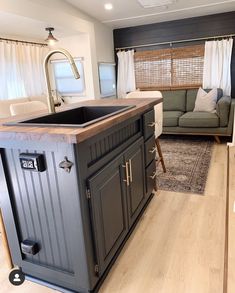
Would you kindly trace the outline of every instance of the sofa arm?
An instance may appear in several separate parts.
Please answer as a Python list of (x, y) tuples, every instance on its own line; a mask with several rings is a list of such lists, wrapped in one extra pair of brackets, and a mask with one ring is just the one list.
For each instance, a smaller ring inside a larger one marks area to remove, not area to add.
[(231, 102), (231, 97), (227, 96), (223, 96), (217, 103), (216, 107), (216, 111), (220, 119), (220, 127), (226, 127), (228, 125), (229, 117), (229, 113)]

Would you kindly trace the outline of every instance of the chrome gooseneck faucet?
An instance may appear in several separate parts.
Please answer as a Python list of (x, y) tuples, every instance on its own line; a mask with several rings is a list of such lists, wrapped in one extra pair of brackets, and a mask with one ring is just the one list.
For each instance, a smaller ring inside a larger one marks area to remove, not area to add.
[(49, 65), (48, 67), (50, 57), (55, 54), (60, 53), (64, 55), (68, 60), (72, 69), (75, 79), (79, 79), (80, 77), (80, 75), (77, 68), (73, 58), (69, 52), (67, 50), (63, 49), (56, 49), (51, 51), (47, 54), (47, 55), (44, 60), (44, 72), (46, 81), (47, 91), (47, 101), (48, 105), (49, 113), (55, 113), (55, 110), (54, 99), (52, 95), (51, 84), (50, 84)]

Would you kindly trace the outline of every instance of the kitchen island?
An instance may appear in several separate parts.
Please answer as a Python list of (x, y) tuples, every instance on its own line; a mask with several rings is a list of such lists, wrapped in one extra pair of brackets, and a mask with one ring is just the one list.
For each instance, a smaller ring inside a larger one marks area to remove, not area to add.
[[(29, 279), (46, 285), (61, 291), (89, 292), (96, 291), (117, 256), (151, 197), (155, 184), (155, 175), (154, 105), (163, 101), (159, 99), (92, 100), (77, 104), (74, 108), (85, 106), (134, 106), (128, 110), (83, 128), (71, 127), (62, 127), (22, 125), (0, 126), (0, 149), (1, 153), (0, 170), (0, 183), (1, 205), (12, 257), (14, 264), (19, 266)], [(17, 121), (18, 117), (6, 120), (2, 122)]]

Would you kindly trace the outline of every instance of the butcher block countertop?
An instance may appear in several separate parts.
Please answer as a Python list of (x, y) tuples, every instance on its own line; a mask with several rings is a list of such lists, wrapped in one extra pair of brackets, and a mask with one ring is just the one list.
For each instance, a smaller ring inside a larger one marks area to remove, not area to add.
[(20, 126), (22, 125), (7, 126), (3, 125), (4, 123), (30, 119), (43, 114), (47, 115), (48, 113), (40, 111), (39, 113), (34, 112), (33, 115), (20, 115), (4, 119), (0, 119), (0, 140), (6, 140), (43, 141), (47, 141), (71, 143), (79, 143), (111, 127), (116, 124), (124, 121), (134, 116), (149, 110), (155, 105), (162, 102), (162, 98), (142, 98), (140, 99), (113, 99), (91, 100), (78, 103), (58, 109), (57, 112), (64, 111), (78, 107), (85, 106), (112, 106), (133, 105), (136, 106), (126, 111), (110, 117), (90, 125), (84, 128), (68, 127), (55, 127), (45, 126), (41, 127), (35, 126)]

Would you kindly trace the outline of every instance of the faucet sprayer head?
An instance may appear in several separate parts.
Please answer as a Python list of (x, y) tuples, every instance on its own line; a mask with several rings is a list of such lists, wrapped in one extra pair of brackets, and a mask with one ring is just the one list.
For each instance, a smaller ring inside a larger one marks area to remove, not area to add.
[(79, 79), (80, 77), (80, 75), (77, 68), (76, 64), (73, 62), (72, 61), (71, 66), (75, 79)]

